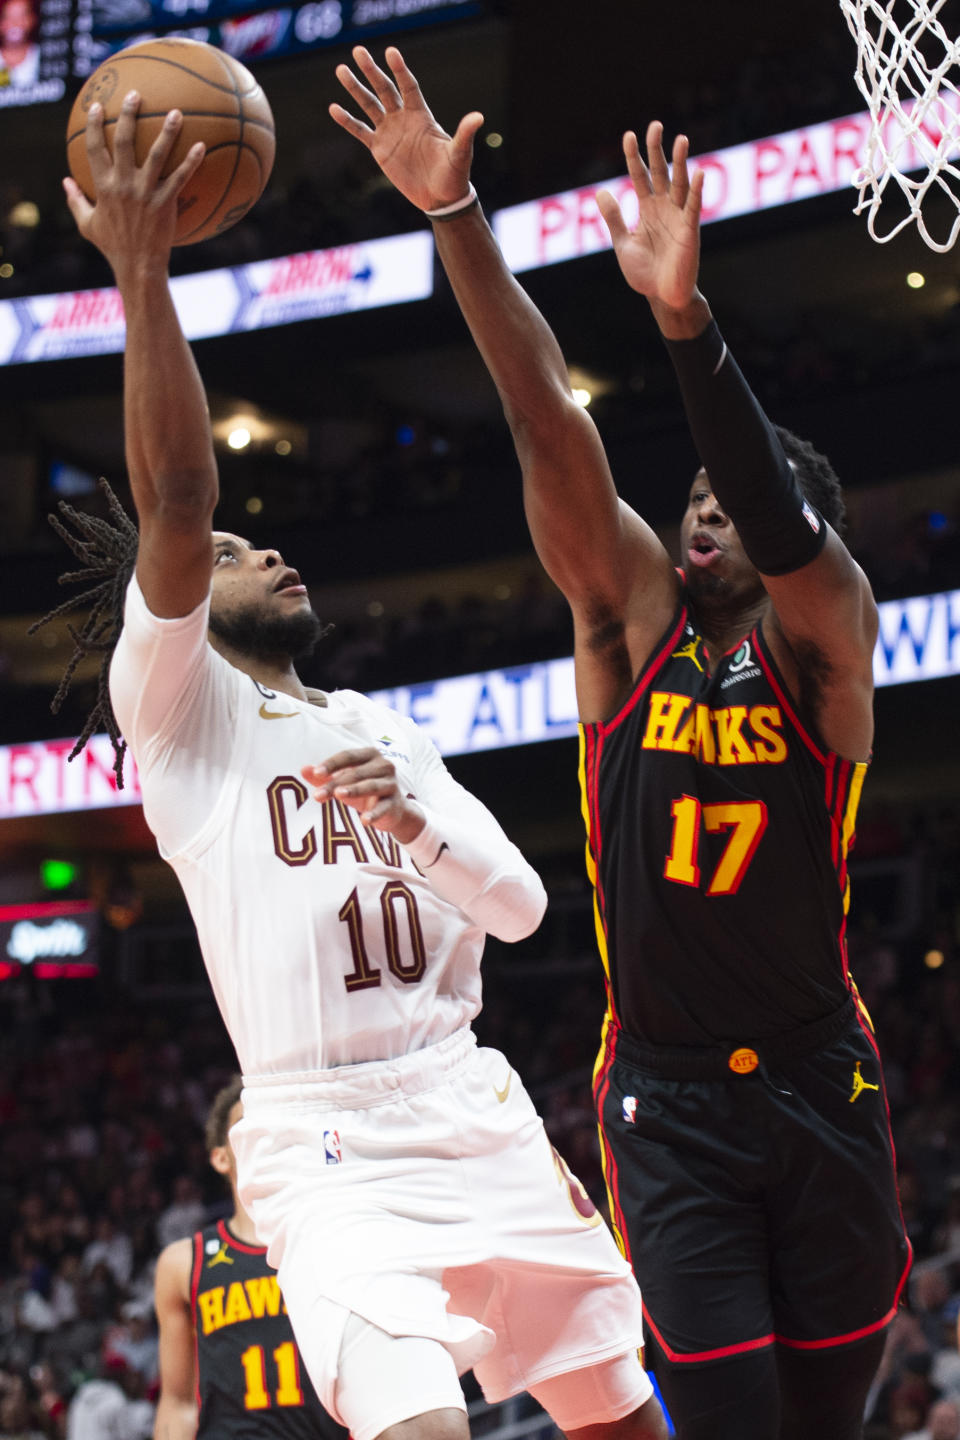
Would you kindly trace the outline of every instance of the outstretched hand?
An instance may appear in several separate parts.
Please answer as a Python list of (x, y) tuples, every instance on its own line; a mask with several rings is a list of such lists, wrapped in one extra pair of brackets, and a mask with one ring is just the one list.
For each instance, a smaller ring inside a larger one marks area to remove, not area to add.
[(674, 310), (682, 310), (695, 296), (699, 262), (699, 226), (704, 174), (699, 168), (690, 179), (688, 172), (688, 138), (681, 135), (674, 141), (672, 176), (663, 150), (663, 126), (656, 120), (647, 127), (646, 141), (648, 164), (642, 159), (636, 133), (626, 132), (623, 145), (629, 173), (637, 197), (639, 212), (635, 228), (629, 229), (618, 202), (608, 190), (597, 192), (597, 203), (609, 231), (618, 261), (627, 283), (639, 293)]
[(104, 117), (101, 105), (91, 104), (86, 121), (86, 147), (97, 198), (91, 202), (71, 177), (62, 180), (67, 202), (80, 233), (100, 249), (117, 274), (128, 266), (160, 261), (166, 265), (173, 242), (177, 218), (177, 200), (185, 184), (199, 167), (206, 149), (202, 142), (193, 145), (183, 161), (164, 179), (160, 175), (183, 126), (180, 110), (170, 110), (142, 165), (136, 165), (134, 142), (140, 96), (133, 90), (125, 98), (116, 123), (112, 156), (104, 136)]
[(385, 175), (408, 200), (423, 211), (441, 209), (468, 196), (474, 137), (484, 121), (480, 112), (470, 112), (460, 122), (452, 137), (438, 124), (426, 104), (416, 80), (397, 48), (388, 46), (384, 56), (393, 78), (377, 65), (369, 51), (359, 45), (352, 51), (355, 62), (368, 83), (364, 84), (345, 63), (336, 67), (337, 78), (370, 123), (365, 124), (336, 103), (330, 105), (329, 114), (340, 126), (366, 146)]

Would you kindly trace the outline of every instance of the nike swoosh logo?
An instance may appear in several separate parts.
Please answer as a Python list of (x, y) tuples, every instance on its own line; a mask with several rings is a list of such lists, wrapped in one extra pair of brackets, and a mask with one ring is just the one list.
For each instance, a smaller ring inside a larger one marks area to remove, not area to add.
[(498, 1100), (501, 1104), (505, 1103), (509, 1095), (512, 1079), (512, 1072), (510, 1072), (505, 1085), (502, 1090), (494, 1085), (494, 1091)]
[(267, 709), (266, 702), (263, 702), (259, 708), (258, 714), (262, 718), (269, 720), (279, 718), (291, 718), (298, 714), (298, 712), (289, 712), (271, 711)]

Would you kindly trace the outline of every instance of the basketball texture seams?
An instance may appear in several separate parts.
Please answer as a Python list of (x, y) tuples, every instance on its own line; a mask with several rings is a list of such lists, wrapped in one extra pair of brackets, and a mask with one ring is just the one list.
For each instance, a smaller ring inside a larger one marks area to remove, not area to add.
[[(266, 130), (272, 137), (275, 133), (272, 122), (246, 116), (241, 116), (238, 112), (237, 119), (242, 119), (244, 127), (260, 127)], [(145, 110), (142, 105), (137, 117), (139, 121), (158, 119), (162, 122), (168, 112), (167, 110)], [(209, 118), (216, 119), (225, 118), (222, 111), (206, 110), (194, 110), (191, 115), (198, 119)], [(81, 126), (68, 137), (68, 145), (85, 136), (85, 129)], [(106, 118), (105, 123), (105, 131), (111, 132), (116, 123), (116, 118)]]
[(71, 174), (90, 199), (94, 199), (94, 186), (86, 151), (85, 126), (88, 108), (96, 99), (104, 109), (104, 136), (110, 153), (124, 96), (135, 88), (142, 98), (133, 141), (136, 164), (142, 165), (171, 108), (183, 112), (183, 125), (162, 172), (168, 175), (186, 156), (193, 144), (202, 139), (208, 152), (179, 197), (175, 244), (195, 243), (229, 228), (249, 209), (262, 192), (272, 168), (275, 150), (273, 117), (266, 97), (252, 74), (231, 56), (203, 42), (170, 38), (143, 42), (109, 58), (88, 80), (73, 105), (68, 126), (67, 153)]

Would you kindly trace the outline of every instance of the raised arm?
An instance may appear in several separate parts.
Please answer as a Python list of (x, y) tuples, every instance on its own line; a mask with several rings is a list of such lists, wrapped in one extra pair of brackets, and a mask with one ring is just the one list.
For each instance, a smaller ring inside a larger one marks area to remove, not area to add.
[(194, 1329), (190, 1306), (190, 1279), (192, 1244), (190, 1239), (182, 1239), (165, 1248), (158, 1259), (155, 1278), (155, 1306), (159, 1329), (160, 1392), (154, 1428), (154, 1440), (195, 1440), (198, 1420), (196, 1356)]
[(686, 137), (679, 137), (674, 146), (672, 174), (668, 169), (658, 121), (647, 130), (648, 169), (633, 131), (624, 136), (624, 151), (639, 205), (637, 226), (630, 230), (615, 199), (606, 191), (597, 195), (623, 274), (631, 288), (648, 298), (676, 370), (692, 435), (713, 493), (731, 520), (771, 599), (773, 611), (763, 627), (794, 694), (811, 702), (823, 741), (849, 758), (866, 758), (872, 738), (872, 655), (877, 626), (876, 608), (867, 579), (837, 535), (804, 496), (782, 444), (730, 354), (697, 287), (702, 171), (688, 177)]
[(566, 364), (549, 326), (509, 271), (478, 205), (471, 202), (470, 170), (473, 140), (483, 118), (476, 111), (465, 116), (452, 138), (437, 124), (399, 51), (389, 47), (385, 56), (392, 78), (360, 46), (352, 52), (366, 85), (345, 65), (338, 66), (337, 77), (369, 123), (358, 120), (337, 104), (330, 107), (333, 119), (368, 148), (383, 172), (412, 203), (434, 219), (437, 247), (460, 307), (500, 394), (522, 468), (527, 519), (540, 560), (572, 606), (575, 625), (580, 713), (587, 719), (605, 718), (628, 692), (635, 672), (670, 619), (677, 597), (676, 579), (668, 556), (652, 530), (617, 496), (600, 438), (591, 419), (572, 397)]
[(168, 269), (176, 219), (178, 195), (203, 158), (204, 145), (195, 145), (166, 180), (159, 177), (183, 125), (179, 110), (170, 112), (142, 167), (134, 162), (134, 136), (139, 98), (133, 91), (125, 99), (116, 125), (112, 158), (105, 142), (102, 108), (94, 103), (88, 112), (86, 142), (97, 195), (92, 204), (70, 177), (63, 181), (68, 203), (81, 234), (99, 248), (111, 266), (123, 301), (126, 323), (124, 374), (124, 421), (128, 471), (140, 528), (136, 575), (151, 612), (161, 618), (186, 615), (201, 602), (209, 588), (213, 554), (210, 523), (219, 490), (204, 390), (169, 292)]

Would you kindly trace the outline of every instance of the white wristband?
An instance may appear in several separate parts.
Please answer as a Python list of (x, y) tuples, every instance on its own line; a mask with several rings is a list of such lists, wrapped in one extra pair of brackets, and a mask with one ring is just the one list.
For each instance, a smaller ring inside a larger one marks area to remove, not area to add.
[(453, 217), (478, 203), (478, 195), (472, 182), (470, 182), (467, 195), (461, 199), (449, 205), (433, 210), (424, 211), (427, 218), (433, 220), (445, 220)]

